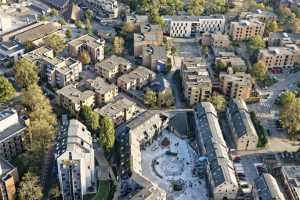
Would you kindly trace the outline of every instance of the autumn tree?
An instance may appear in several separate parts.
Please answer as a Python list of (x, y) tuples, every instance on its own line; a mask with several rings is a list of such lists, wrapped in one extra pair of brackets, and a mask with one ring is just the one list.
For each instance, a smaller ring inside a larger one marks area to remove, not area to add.
[(63, 51), (65, 47), (65, 44), (63, 38), (57, 34), (53, 34), (51, 35), (46, 37), (44, 40), (45, 45), (50, 48), (55, 52), (55, 54), (59, 53)]
[(205, 4), (205, 12), (210, 15), (213, 14), (217, 14), (224, 13), (226, 10), (228, 6), (227, 3), (227, 1), (223, 0), (209, 0), (211, 1), (206, 1)]
[(258, 35), (254, 37), (249, 40), (248, 45), (250, 51), (253, 52), (258, 51), (258, 49), (262, 49), (265, 48), (265, 44), (266, 46), (265, 42), (261, 36)]
[(10, 100), (14, 97), (15, 93), (15, 90), (11, 83), (3, 76), (0, 76), (0, 103), (4, 103)]
[(124, 23), (122, 27), (122, 31), (123, 35), (125, 35), (129, 33), (133, 33), (135, 29), (135, 25), (131, 22), (127, 22), (125, 23)]
[(35, 65), (31, 62), (23, 58), (16, 63), (15, 73), (15, 77), (18, 84), (22, 87), (26, 89), (27, 88), (31, 85), (36, 84), (39, 78), (38, 77), (37, 66)]
[(260, 61), (253, 65), (251, 72), (251, 75), (256, 79), (261, 81), (265, 80), (267, 73), (267, 67), (265, 63), (261, 61)]
[(152, 107), (154, 107), (156, 105), (157, 101), (157, 97), (155, 93), (156, 92), (151, 91), (153, 90), (148, 90), (144, 95), (144, 103), (149, 106)]
[(222, 95), (212, 95), (211, 99), (210, 100), (211, 102), (215, 107), (218, 111), (224, 111), (226, 107), (227, 103), (225, 97)]
[(28, 172), (22, 178), (18, 191), (18, 198), (21, 200), (38, 200), (42, 199), (43, 195), (42, 191), (42, 187), (37, 176), (32, 173)]
[(267, 21), (265, 31), (267, 35), (272, 32), (277, 32), (279, 27), (278, 26), (277, 21), (273, 20), (273, 21), (271, 20), (269, 21)]
[(115, 37), (113, 42), (114, 52), (114, 53), (118, 55), (122, 55), (124, 50), (124, 39), (121, 37)]
[(114, 145), (115, 141), (115, 133), (114, 124), (111, 118), (107, 116), (103, 116), (100, 122), (99, 140), (100, 143), (103, 148), (107, 151), (111, 151)]
[(84, 50), (80, 52), (79, 59), (82, 63), (84, 65), (86, 65), (90, 63), (91, 61), (90, 55), (88, 51)]
[(69, 39), (73, 38), (72, 37), (72, 30), (69, 28), (68, 28), (65, 33), (66, 37)]
[(296, 98), (295, 100), (283, 107), (283, 108), (280, 114), (280, 119), (283, 127), (287, 129), (288, 133), (291, 137), (298, 135), (299, 137), (300, 133), (300, 98)]
[(204, 11), (205, 5), (205, 1), (203, 0), (190, 0), (189, 2), (188, 9), (188, 13), (191, 15), (196, 16), (200, 16)]
[(280, 104), (284, 106), (290, 105), (292, 102), (296, 100), (296, 94), (292, 91), (285, 91), (282, 95), (281, 93), (280, 100)]

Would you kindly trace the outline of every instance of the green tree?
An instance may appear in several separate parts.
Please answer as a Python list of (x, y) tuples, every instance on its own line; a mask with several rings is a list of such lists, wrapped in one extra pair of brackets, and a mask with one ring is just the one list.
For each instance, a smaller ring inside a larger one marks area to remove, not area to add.
[(24, 88), (28, 88), (31, 85), (35, 84), (38, 80), (37, 66), (35, 65), (31, 62), (23, 58), (16, 63), (15, 74), (16, 80), (19, 85)]
[(292, 25), (291, 26), (292, 31), (295, 33), (300, 33), (300, 18), (295, 18), (295, 19)]
[(100, 122), (99, 143), (100, 141), (101, 146), (107, 151), (111, 151), (114, 145), (115, 141), (115, 133), (114, 124), (112, 120), (112, 119), (107, 116), (103, 116)]
[(48, 17), (44, 15), (40, 15), (39, 18), (40, 21), (47, 21), (48, 19)]
[(91, 107), (87, 106), (83, 106), (80, 113), (81, 117), (84, 121), (87, 126), (90, 130), (95, 131), (99, 128), (100, 124), (99, 123), (99, 115), (95, 112), (93, 111)]
[(206, 58), (208, 56), (209, 50), (208, 46), (203, 46), (202, 49), (202, 53)]
[(288, 133), (291, 136), (295, 136), (300, 134), (300, 98), (296, 98), (294, 101), (284, 107), (281, 112), (280, 115), (281, 122), (283, 127), (287, 129)]
[(157, 101), (157, 97), (155, 93), (156, 92), (151, 91), (153, 90), (149, 90), (145, 93), (144, 98), (144, 103), (149, 106), (152, 107), (154, 107), (156, 105)]
[(24, 44), (25, 50), (26, 52), (30, 52), (30, 51), (34, 50), (34, 45), (32, 41), (26, 41)]
[(89, 19), (86, 20), (85, 28), (88, 33), (92, 33), (93, 31), (93, 27)]
[(42, 199), (43, 195), (42, 191), (42, 187), (39, 181), (37, 176), (29, 172), (22, 177), (18, 191), (18, 198), (21, 200), (38, 200)]
[(58, 21), (58, 23), (62, 25), (62, 26), (65, 25), (66, 25), (66, 20), (65, 22), (64, 18), (60, 18)]
[(225, 71), (227, 68), (227, 64), (220, 60), (218, 60), (216, 64), (216, 69), (220, 72), (221, 71)]
[(93, 21), (92, 20), (94, 16), (94, 14), (92, 10), (88, 9), (85, 13), (86, 20), (87, 18), (89, 21)]
[(4, 103), (10, 100), (14, 97), (15, 93), (15, 90), (11, 83), (3, 76), (0, 76), (0, 103)]
[(296, 94), (292, 91), (287, 91), (283, 93), (280, 97), (280, 104), (284, 106), (290, 105), (292, 102), (296, 100)]
[(169, 108), (174, 102), (174, 98), (171, 90), (166, 90), (165, 92), (161, 93), (159, 93), (158, 98), (159, 106), (162, 107), (160, 106), (165, 105), (165, 107)]
[(256, 79), (261, 81), (265, 80), (267, 73), (267, 67), (265, 63), (260, 61), (253, 65), (251, 72), (251, 75)]
[(113, 43), (114, 53), (118, 55), (122, 55), (124, 50), (124, 39), (121, 37), (115, 37)]
[(85, 51), (81, 51), (79, 56), (79, 60), (81, 61), (83, 65), (86, 65), (90, 63), (91, 61), (91, 59), (88, 51), (84, 50)]
[(225, 97), (222, 95), (214, 95), (210, 98), (212, 99), (210, 100), (213, 105), (214, 105), (216, 109), (220, 111), (224, 111), (226, 107), (227, 103)]
[(265, 30), (267, 33), (268, 34), (272, 32), (277, 32), (278, 30), (278, 26), (277, 21), (273, 20), (275, 21), (268, 21), (266, 24), (266, 29)]
[(288, 7), (284, 6), (280, 6), (279, 11), (279, 17), (280, 23), (285, 25), (285, 24), (289, 25), (293, 24), (294, 20), (295, 20), (296, 16)]
[(262, 49), (265, 48), (265, 42), (262, 38), (262, 37), (258, 35), (254, 37), (249, 40), (248, 45), (249, 48), (251, 52), (254, 52), (258, 50), (258, 49)]
[(223, 0), (213, 0), (209, 1), (206, 1), (205, 4), (205, 12), (210, 15), (212, 14), (216, 14), (225, 13), (226, 9), (227, 11), (228, 4), (227, 6), (227, 1)]
[(189, 3), (188, 8), (188, 12), (190, 15), (199, 16), (204, 12), (205, 5), (205, 1), (203, 0), (190, 0)]
[(53, 200), (60, 200), (61, 195), (58, 185), (56, 185), (50, 189), (50, 199)]
[(72, 30), (69, 28), (68, 28), (65, 33), (66, 37), (69, 39), (73, 38), (72, 37)]
[(52, 34), (52, 35), (46, 37), (44, 40), (45, 45), (50, 48), (55, 52), (55, 54), (59, 53), (63, 51), (65, 47), (64, 39), (60, 36), (56, 34)]
[(82, 27), (82, 22), (80, 20), (76, 20), (75, 22), (75, 26), (79, 29), (83, 28)]
[(49, 16), (54, 17), (54, 16), (58, 16), (59, 14), (57, 10), (55, 9), (51, 9), (51, 12), (50, 10)]

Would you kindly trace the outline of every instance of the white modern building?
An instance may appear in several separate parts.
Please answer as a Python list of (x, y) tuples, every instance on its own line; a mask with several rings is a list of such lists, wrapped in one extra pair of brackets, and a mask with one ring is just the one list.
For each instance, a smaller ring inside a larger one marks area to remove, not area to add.
[(96, 191), (95, 168), (94, 152), (92, 144), (92, 138), (91, 134), (83, 124), (77, 120), (73, 119), (69, 121), (69, 126), (67, 132), (60, 137), (60, 143), (56, 147), (56, 151), (58, 174), (62, 196), (64, 200), (82, 200), (84, 195), (89, 193), (93, 193)]
[(194, 110), (196, 129), (196, 137), (199, 150), (204, 162), (201, 165), (203, 166), (201, 171), (206, 177), (208, 181), (210, 189), (212, 195), (214, 200), (232, 199), (236, 199), (239, 187), (237, 181), (233, 164), (229, 157), (228, 153), (229, 149), (228, 149), (221, 130), (218, 120), (216, 111), (214, 107), (211, 103), (207, 102), (202, 102), (195, 107)]
[(0, 55), (1, 55), (9, 59), (10, 61), (17, 62), (20, 57), (24, 54), (25, 49), (22, 45), (15, 41), (8, 41), (6, 42), (1, 42), (0, 45)]
[(213, 33), (220, 32), (224, 32), (225, 28), (225, 17), (221, 15), (219, 16), (167, 16), (163, 17), (165, 22), (166, 22), (166, 27), (167, 31), (171, 37), (191, 37), (195, 35), (197, 33), (201, 33), (208, 32)]

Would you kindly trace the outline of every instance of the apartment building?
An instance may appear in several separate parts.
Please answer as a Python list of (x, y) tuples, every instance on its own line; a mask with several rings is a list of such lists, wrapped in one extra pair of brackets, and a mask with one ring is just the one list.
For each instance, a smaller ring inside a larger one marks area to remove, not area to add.
[(279, 46), (283, 46), (290, 45), (294, 44), (298, 46), (300, 45), (300, 34), (295, 33), (277, 32), (271, 32), (268, 38), (268, 46), (274, 47)]
[(25, 49), (22, 45), (15, 41), (8, 41), (4, 42), (0, 42), (0, 57), (1, 55), (7, 58), (12, 62), (17, 62), (20, 57), (24, 54)]
[(76, 0), (77, 2), (86, 6), (97, 14), (101, 14), (99, 15), (103, 16), (103, 14), (107, 14), (105, 15), (111, 18), (117, 18), (119, 13), (119, 9), (118, 2), (117, 0)]
[(81, 107), (85, 105), (93, 107), (95, 104), (95, 94), (93, 91), (89, 90), (82, 91), (78, 89), (75, 85), (71, 84), (71, 85), (66, 86), (56, 91), (57, 95), (57, 104), (61, 106), (70, 112), (74, 115), (80, 111)]
[(233, 98), (240, 98), (244, 100), (248, 99), (250, 97), (253, 85), (253, 81), (251, 75), (243, 72), (230, 73), (226, 73), (222, 72), (221, 74), (220, 72), (219, 78), (221, 85), (222, 92), (227, 96)]
[(250, 20), (252, 19), (256, 19), (265, 23), (269, 21), (276, 21), (277, 19), (277, 15), (275, 13), (258, 9), (256, 11), (252, 12), (241, 12), (239, 18), (242, 19)]
[(268, 173), (265, 173), (263, 174), (255, 180), (255, 182), (253, 192), (254, 196), (253, 194), (255, 200), (268, 200), (272, 199), (281, 200), (285, 200), (285, 198), (282, 192), (281, 192), (276, 180), (272, 175)]
[(295, 62), (295, 58), (300, 52), (296, 47), (296, 49), (292, 47), (291, 48), (287, 47), (270, 47), (267, 49), (262, 49), (259, 51), (258, 60), (264, 62), (268, 68), (268, 69), (277, 68), (286, 68), (293, 67)]
[(201, 33), (208, 32), (213, 33), (220, 32), (224, 32), (225, 28), (225, 17), (221, 15), (219, 16), (164, 16), (164, 20), (166, 24), (166, 28), (168, 33), (169, 33), (170, 37), (183, 37), (181, 38), (191, 37), (195, 36), (196, 33)]
[(153, 139), (162, 133), (160, 132), (167, 127), (168, 121), (167, 117), (151, 111), (145, 111), (139, 115), (129, 122), (119, 127), (116, 131), (119, 154), (120, 158), (119, 165), (119, 171), (120, 177), (125, 179), (130, 178), (134, 182), (135, 182), (139, 185), (138, 190), (133, 192), (135, 194), (129, 199), (134, 200), (149, 200), (153, 199), (166, 200), (166, 191), (165, 191), (145, 177), (142, 172), (143, 172), (141, 164), (142, 160), (141, 155), (141, 149), (148, 145), (152, 143)]
[(142, 52), (142, 61), (144, 66), (146, 66), (155, 71), (162, 72), (163, 72), (166, 70), (167, 56), (166, 48), (163, 46), (146, 45), (148, 46), (144, 46)]
[(211, 44), (213, 47), (220, 48), (229, 48), (230, 46), (230, 40), (228, 35), (226, 34), (222, 34), (220, 31), (219, 33), (215, 33), (211, 34)]
[(300, 175), (300, 165), (290, 164), (288, 165), (284, 165), (275, 170), (274, 176), (281, 185), (284, 190), (284, 194), (285, 194), (288, 200), (299, 200), (300, 198), (300, 183), (299, 179)]
[(197, 58), (184, 58), (181, 68), (181, 72), (183, 91), (185, 97), (187, 101), (190, 105), (192, 105), (196, 104), (201, 101), (208, 100), (210, 97), (212, 90), (212, 83), (208, 73), (207, 66), (204, 62), (200, 57), (195, 57)]
[(217, 116), (217, 112), (212, 104), (208, 102), (202, 102), (195, 107), (194, 111), (196, 130), (196, 138), (200, 153), (203, 157), (203, 163), (201, 163), (202, 167), (201, 173), (205, 174), (209, 184), (210, 190), (212, 196), (214, 200), (231, 199), (236, 199), (239, 187), (237, 181), (233, 164), (228, 154), (229, 150), (224, 140)]
[(107, 58), (101, 62), (95, 65), (96, 73), (105, 79), (109, 81), (111, 81), (121, 75), (129, 71), (132, 67), (131, 62), (126, 59), (125, 58), (114, 55), (110, 56), (112, 57)]
[(2, 158), (0, 158), (0, 199), (3, 200), (16, 200), (17, 196), (16, 185), (19, 181), (19, 177), (18, 173), (17, 168), (12, 165), (6, 160)]
[(263, 36), (265, 28), (265, 24), (263, 22), (259, 21), (256, 19), (253, 19), (249, 20), (241, 20), (237, 22), (231, 22), (230, 25), (230, 34), (233, 40), (237, 41), (242, 40), (247, 40), (252, 38), (256, 36)]
[(127, 74), (125, 74), (118, 78), (117, 82), (117, 86), (120, 88), (124, 91), (126, 91), (140, 89), (154, 79), (155, 79), (156, 74), (152, 71), (147, 68), (143, 67), (144, 66), (140, 66), (135, 69)]
[(83, 200), (84, 195), (91, 193), (95, 193), (97, 185), (96, 184), (95, 168), (94, 151), (92, 142), (92, 138), (91, 134), (83, 124), (77, 120), (73, 119), (69, 122), (68, 130), (60, 140), (56, 147), (56, 155), (58, 175), (63, 200)]
[(237, 150), (256, 150), (257, 145), (259, 139), (255, 128), (252, 122), (246, 103), (241, 99), (231, 99), (227, 108), (226, 113), (228, 121), (231, 131), (233, 135)]
[(116, 85), (107, 83), (107, 82), (100, 77), (95, 78), (97, 79), (89, 79), (85, 81), (85, 85), (88, 89), (93, 91), (95, 92), (95, 96), (96, 104), (98, 105), (102, 105), (107, 103), (113, 100), (114, 97), (118, 95), (118, 88)]
[(116, 126), (120, 125), (120, 124), (129, 120), (137, 114), (138, 110), (136, 103), (130, 100), (124, 96), (119, 95), (111, 102), (100, 108), (96, 108), (94, 111), (98, 113), (101, 116), (107, 116), (111, 118), (114, 122)]
[(79, 80), (79, 76), (82, 71), (82, 63), (72, 58), (69, 58), (65, 59), (54, 57), (56, 58), (46, 58), (48, 57), (44, 58), (44, 64), (46, 67), (46, 74), (47, 80), (50, 85), (54, 87), (58, 86), (59, 87), (63, 87), (67, 85), (71, 84)]
[(93, 63), (99, 62), (103, 60), (104, 58), (104, 52), (105, 40), (103, 39), (98, 38), (89, 34), (85, 34), (87, 35), (80, 36), (80, 37), (73, 40), (68, 43), (68, 49), (70, 56), (74, 57), (78, 57), (82, 51), (87, 51), (89, 54)]
[(162, 44), (163, 40), (163, 33), (162, 29), (160, 25), (146, 24), (141, 24), (140, 27), (140, 32), (138, 33), (134, 33), (134, 56), (141, 56), (143, 52), (143, 47), (148, 45), (152, 45), (159, 46)]
[(51, 49), (44, 46), (43, 46), (22, 55), (22, 58), (26, 59), (31, 62), (38, 66), (40, 66), (40, 63), (43, 63), (43, 59), (46, 58), (54, 58), (54, 51)]
[(140, 30), (141, 25), (146, 24), (150, 23), (149, 22), (149, 17), (146, 15), (139, 15), (133, 14), (131, 15), (127, 15), (126, 17), (126, 21), (127, 23), (131, 23), (134, 24), (135, 28), (135, 30)]
[(4, 158), (9, 160), (13, 158), (23, 151), (24, 150), (25, 136), (26, 127), (22, 121), (19, 118), (18, 114), (16, 110), (12, 108), (7, 108), (5, 109), (0, 111), (0, 155)]
[(226, 68), (230, 67), (234, 70), (232, 71), (242, 72), (246, 72), (247, 70), (247, 66), (245, 61), (239, 56), (235, 55), (235, 53), (233, 52), (225, 51), (221, 51), (217, 53), (216, 58), (216, 63), (220, 63), (219, 62), (224, 64), (228, 67)]

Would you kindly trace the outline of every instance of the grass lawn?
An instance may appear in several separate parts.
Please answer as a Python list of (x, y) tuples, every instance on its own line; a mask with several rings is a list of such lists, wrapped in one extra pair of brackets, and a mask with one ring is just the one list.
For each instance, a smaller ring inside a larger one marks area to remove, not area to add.
[(110, 182), (108, 181), (100, 181), (99, 185), (98, 190), (94, 199), (95, 200), (108, 200), (109, 195), (110, 191)]

